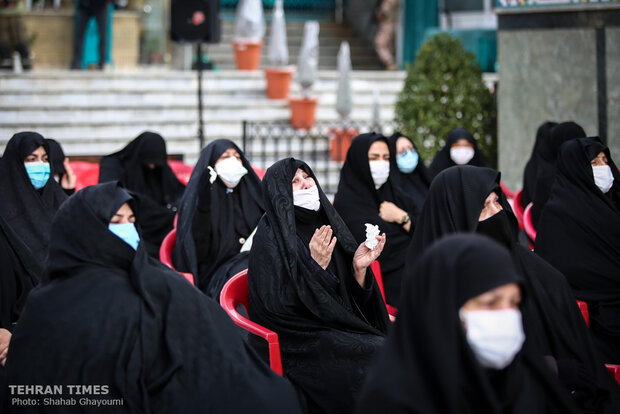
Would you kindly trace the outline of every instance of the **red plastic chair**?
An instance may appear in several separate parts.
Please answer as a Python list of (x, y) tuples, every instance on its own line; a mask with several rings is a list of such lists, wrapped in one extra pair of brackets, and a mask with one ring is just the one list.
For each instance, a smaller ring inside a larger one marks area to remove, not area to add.
[(172, 262), (172, 253), (176, 245), (176, 228), (173, 228), (166, 236), (162, 242), (159, 253), (160, 261), (183, 276), (193, 285), (195, 284), (193, 275), (189, 273), (180, 272), (175, 269)]
[(520, 229), (524, 230), (523, 218), (524, 220), (524, 209), (522, 204), (523, 200), (523, 189), (519, 189), (515, 195), (515, 196), (513, 204), (513, 208), (516, 218), (517, 218)]
[[(527, 207), (525, 209), (523, 219), (525, 232), (533, 243), (536, 239), (536, 229), (535, 229), (533, 224), (531, 215), (531, 211), (533, 204), (529, 203)], [(529, 247), (532, 248), (532, 246)]]
[(515, 195), (516, 194), (512, 191), (500, 180), (500, 186), (506, 197), (510, 199), (514, 199)]
[(605, 364), (610, 373), (614, 376), (614, 378), (619, 385), (620, 385), (620, 365), (612, 364)]
[(193, 167), (187, 164), (182, 161), (174, 160), (169, 160), (168, 163), (174, 173), (177, 177), (183, 184), (187, 185), (193, 171)]
[(385, 297), (382, 274), (379, 261), (376, 260), (371, 263), (371, 270), (372, 270), (378, 285), (387, 310), (389, 315), (394, 317), (397, 315), (398, 309), (391, 305), (387, 304)]
[(247, 268), (234, 276), (227, 281), (222, 290), (220, 296), (220, 304), (237, 325), (253, 334), (263, 338), (268, 342), (269, 348), (270, 368), (279, 375), (283, 374), (278, 335), (274, 332), (246, 318), (237, 311), (237, 306), (242, 306), (248, 315), (249, 291), (248, 293)]
[(94, 185), (98, 183), (99, 175), (99, 164), (82, 161), (70, 161), (70, 165), (76, 175), (76, 186), (75, 190), (76, 192), (87, 186)]
[(590, 326), (589, 315), (588, 307), (586, 302), (578, 300), (576, 301), (588, 328)]
[(260, 180), (262, 180), (266, 172), (266, 170), (254, 165), (252, 165), (252, 167), (254, 171), (257, 175)]

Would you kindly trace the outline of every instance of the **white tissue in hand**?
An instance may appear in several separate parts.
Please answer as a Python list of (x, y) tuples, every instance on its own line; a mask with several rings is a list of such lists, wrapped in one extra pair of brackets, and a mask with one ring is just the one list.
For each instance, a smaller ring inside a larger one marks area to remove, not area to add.
[(380, 233), (380, 231), (378, 225), (374, 225), (367, 223), (365, 224), (366, 228), (366, 239), (365, 243), (366, 247), (367, 247), (372, 250), (373, 249), (377, 246), (379, 242), (376, 238)]

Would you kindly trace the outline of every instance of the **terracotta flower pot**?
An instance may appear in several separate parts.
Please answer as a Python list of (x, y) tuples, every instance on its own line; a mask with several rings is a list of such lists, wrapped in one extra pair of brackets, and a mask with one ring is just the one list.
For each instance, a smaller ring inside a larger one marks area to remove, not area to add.
[(235, 41), (233, 44), (236, 66), (238, 70), (258, 70), (259, 66), (260, 66), (261, 54), (263, 43), (262, 41)]
[(317, 102), (318, 102), (317, 98), (292, 98), (289, 100), (291, 111), (291, 123), (294, 128), (299, 129), (308, 129), (312, 127), (315, 122)]
[(269, 99), (286, 99), (288, 96), (293, 74), (296, 69), (292, 66), (287, 66), (285, 67), (280, 67), (266, 68), (265, 73), (267, 84), (267, 88), (266, 92)]
[(348, 128), (337, 127), (328, 129), (328, 137), (330, 157), (335, 161), (341, 162), (345, 160), (347, 153), (352, 141), (359, 133), (357, 129), (350, 127)]

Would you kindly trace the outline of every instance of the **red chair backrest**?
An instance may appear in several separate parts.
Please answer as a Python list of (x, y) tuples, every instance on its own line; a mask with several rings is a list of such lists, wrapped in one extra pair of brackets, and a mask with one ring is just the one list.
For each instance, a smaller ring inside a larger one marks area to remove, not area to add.
[(524, 217), (524, 209), (522, 204), (523, 200), (523, 191), (521, 188), (515, 195), (513, 206), (513, 208), (514, 212), (519, 224), (520, 229), (524, 229), (523, 221)]
[(576, 301), (584, 319), (587, 326), (590, 327), (589, 314), (587, 303), (579, 300)]
[(76, 186), (75, 190), (76, 192), (87, 186), (94, 185), (98, 183), (99, 177), (99, 164), (82, 161), (70, 161), (70, 165), (76, 175)]
[(610, 373), (614, 376), (614, 378), (619, 385), (620, 385), (620, 365), (612, 364), (605, 364)]
[(260, 180), (262, 180), (266, 172), (266, 170), (254, 165), (252, 165), (252, 167), (254, 171), (257, 175)]
[(380, 267), (380, 263), (377, 259), (371, 263), (371, 269), (374, 275), (378, 285), (384, 302), (389, 315), (396, 316), (398, 309), (391, 305), (387, 304), (385, 297), (384, 288), (381, 269)]
[(175, 269), (172, 262), (172, 253), (176, 245), (176, 228), (173, 228), (166, 236), (162, 242), (159, 253), (159, 257), (161, 262), (177, 272), (183, 276), (193, 285), (195, 284), (193, 275), (190, 273), (180, 272)]
[(193, 169), (191, 165), (186, 164), (182, 161), (174, 160), (168, 160), (168, 164), (174, 173), (177, 177), (183, 184), (187, 185), (192, 173)]
[(251, 333), (263, 338), (268, 342), (269, 350), (270, 366), (273, 371), (280, 375), (283, 373), (281, 359), (278, 335), (274, 332), (246, 318), (237, 311), (238, 306), (243, 306), (248, 315), (248, 311), (249, 297), (247, 275), (247, 268), (234, 276), (227, 281), (222, 290), (220, 296), (220, 304), (236, 324)]
[(535, 229), (533, 224), (531, 215), (531, 211), (533, 204), (529, 203), (527, 207), (525, 209), (523, 219), (525, 232), (532, 241), (535, 242), (536, 238), (536, 229)]

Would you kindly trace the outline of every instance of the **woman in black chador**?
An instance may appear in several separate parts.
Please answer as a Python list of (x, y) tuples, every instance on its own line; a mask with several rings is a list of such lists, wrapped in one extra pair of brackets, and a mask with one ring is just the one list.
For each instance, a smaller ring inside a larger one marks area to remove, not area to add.
[(618, 401), (618, 388), (606, 369), (593, 343), (566, 278), (557, 270), (517, 241), (518, 227), (516, 219), (500, 186), (500, 172), (488, 168), (467, 166), (449, 168), (436, 177), (432, 184), (410, 247), (407, 256), (408, 269), (412, 269), (413, 265), (430, 245), (446, 235), (457, 233), (480, 233), (489, 236), (509, 249), (517, 269), (523, 278), (528, 300), (523, 304), (525, 331), (533, 347), (553, 365), (557, 367), (559, 380), (568, 388), (579, 405), (586, 412), (590, 410), (598, 412), (620, 412)]
[(556, 176), (549, 199), (542, 214), (535, 245), (536, 253), (564, 273), (576, 297), (588, 303), (590, 319), (590, 329), (603, 356), (608, 363), (620, 363), (620, 174), (610, 155), (609, 150), (597, 136), (569, 141), (563, 145), (558, 158)]
[(72, 169), (68, 159), (65, 155), (61, 146), (55, 139), (46, 139), (49, 146), (49, 161), (51, 169), (54, 172), (53, 175), (54, 180), (59, 183), (64, 192), (69, 196), (75, 192), (76, 184), (76, 176)]
[(174, 217), (185, 187), (177, 178), (167, 163), (167, 155), (165, 142), (161, 135), (151, 132), (144, 132), (131, 142), (122, 150), (101, 159), (99, 181), (100, 183), (117, 180), (125, 188), (132, 191), (136, 198), (140, 199), (140, 209), (139, 214), (143, 237), (148, 253), (153, 257), (158, 257), (160, 245), (165, 236), (172, 230)]
[[(105, 395), (85, 395), (91, 399), (122, 399), (122, 405), (113, 407), (114, 412), (193, 413), (208, 411), (216, 413), (297, 413), (299, 409), (294, 391), (286, 381), (272, 372), (242, 340), (235, 325), (217, 303), (199, 292), (178, 274), (147, 255), (134, 222), (135, 201), (115, 181), (82, 189), (65, 203), (53, 220), (49, 263), (45, 279), (30, 295), (25, 309), (13, 335), (7, 359), (8, 384), (27, 384), (61, 385), (64, 393), (53, 397), (81, 397), (70, 394), (68, 385), (97, 385), (107, 387)], [(84, 406), (41, 406), (38, 412), (83, 412)], [(38, 407), (13, 405), (12, 412), (31, 412)]]
[(506, 249), (486, 237), (461, 234), (448, 236), (427, 249), (415, 266), (405, 268), (400, 310), (395, 325), (377, 359), (370, 370), (358, 404), (358, 413), (427, 413), (431, 414), (482, 413), (498, 414), (511, 413), (579, 413), (567, 391), (562, 388), (544, 362), (530, 347), (531, 336), (522, 329), (529, 315), (520, 309), (531, 298)]
[[(244, 248), (249, 237), (257, 225), (263, 213), (261, 183), (242, 151), (231, 141), (222, 139), (213, 142), (203, 149), (199, 160), (193, 172), (179, 208), (179, 218), (177, 226), (177, 241), (173, 257), (175, 269), (195, 274), (197, 287), (210, 296), (217, 298), (224, 284), (229, 277), (248, 267), (248, 254)], [(243, 247), (244, 253), (239, 253)]]
[[(4, 371), (2, 367), (5, 363), (12, 331), (20, 316), (29, 293), (38, 282), (42, 274), (42, 269), (36, 260), (32, 260), (32, 256), (29, 250), (21, 241), (0, 214), (0, 386), (3, 386)], [(0, 408), (2, 405), (2, 391), (0, 391)]]
[(21, 132), (14, 135), (8, 142), (0, 162), (0, 211), (6, 222), (28, 248), (32, 255), (32, 260), (36, 260), (40, 268), (44, 266), (50, 235), (50, 227), (54, 213), (67, 198), (61, 187), (51, 176), (54, 172), (50, 166), (48, 158), (49, 148), (47, 141), (39, 134), (35, 132)]
[(251, 250), (248, 274), (249, 294), (249, 315), (252, 320), (276, 332), (279, 336), (284, 374), (296, 388), (305, 411), (309, 413), (351, 413), (354, 399), (363, 381), (367, 366), (381, 345), (389, 323), (384, 303), (373, 275), (368, 267), (381, 251), (385, 243), (385, 234), (372, 240), (378, 244), (371, 250), (363, 244), (359, 246), (321, 189), (312, 171), (304, 162), (289, 158), (277, 162), (268, 169), (262, 183), (266, 213), (259, 223)]
[(551, 138), (551, 129), (558, 125), (556, 122), (547, 121), (539, 126), (536, 135), (535, 141), (531, 155), (524, 169), (523, 180), (522, 207), (525, 208), (533, 199), (536, 190), (538, 166), (543, 163), (542, 156), (543, 148), (547, 147)]
[(573, 122), (569, 121), (560, 123), (552, 128), (550, 134), (550, 139), (542, 140), (539, 150), (539, 162), (537, 168), (535, 181), (536, 185), (532, 200), (533, 204), (531, 211), (532, 221), (535, 227), (537, 227), (542, 213), (549, 197), (556, 170), (556, 163), (560, 149), (562, 144), (572, 139), (586, 137), (586, 134), (581, 126)]
[(450, 167), (458, 165), (468, 165), (485, 167), (486, 165), (483, 155), (479, 148), (476, 140), (472, 134), (464, 128), (457, 128), (452, 130), (448, 133), (445, 145), (435, 156), (429, 168), (431, 177), (434, 177), (442, 171)]
[(408, 137), (397, 132), (388, 138), (388, 144), (391, 156), (390, 159), (390, 168), (397, 172), (400, 177), (400, 184), (402, 188), (409, 197), (413, 199), (417, 210), (420, 211), (429, 188), (431, 180), (430, 174), (413, 143)]
[(381, 232), (385, 232), (387, 236), (387, 243), (379, 259), (383, 278), (386, 300), (388, 304), (398, 307), (401, 281), (400, 274), (405, 258), (405, 253), (416, 223), (414, 221), (419, 212), (413, 199), (406, 194), (401, 185), (399, 173), (390, 165), (390, 153), (385, 136), (374, 133), (360, 134), (353, 140), (341, 172), (339, 185), (334, 201), (334, 206), (358, 242), (365, 240), (366, 223), (378, 225)]

